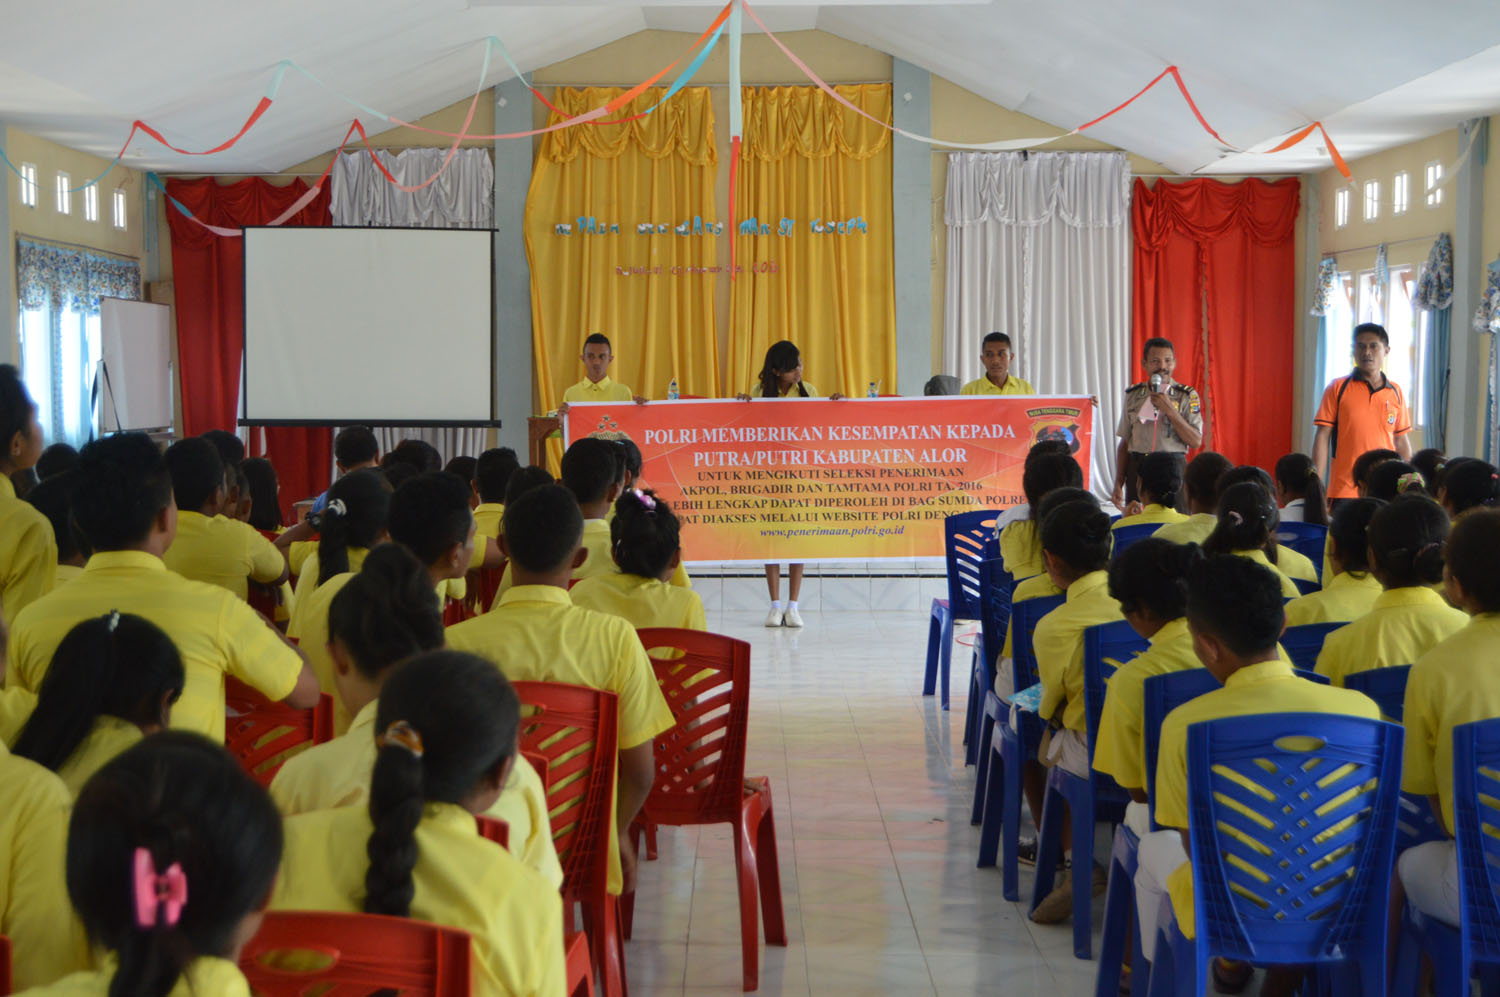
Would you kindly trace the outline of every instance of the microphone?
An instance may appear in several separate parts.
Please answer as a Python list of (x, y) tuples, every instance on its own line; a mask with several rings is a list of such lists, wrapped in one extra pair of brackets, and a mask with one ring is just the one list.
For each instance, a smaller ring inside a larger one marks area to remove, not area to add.
[(1164, 380), (1162, 373), (1153, 373), (1150, 378), (1150, 388), (1152, 393), (1161, 393)]

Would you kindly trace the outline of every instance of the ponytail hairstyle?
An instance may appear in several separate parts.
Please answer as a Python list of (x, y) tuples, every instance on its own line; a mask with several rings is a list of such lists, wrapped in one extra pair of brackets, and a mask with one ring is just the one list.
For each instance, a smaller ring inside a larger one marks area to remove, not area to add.
[[(33, 421), (37, 408), (20, 377), (18, 369), (12, 364), (0, 364), (0, 461), (10, 462), (10, 449), (16, 435), (21, 435), (26, 442), (31, 442)], [(18, 465), (12, 470), (22, 470), (32, 465), (28, 464), (23, 467)]]
[(1232, 484), (1222, 492), (1218, 506), (1218, 522), (1213, 531), (1202, 545), (1204, 552), (1210, 554), (1229, 554), (1249, 550), (1261, 550), (1272, 564), (1277, 563), (1277, 545), (1275, 531), (1279, 523), (1279, 514), (1268, 490), (1253, 479)]
[(1469, 460), (1455, 465), (1445, 476), (1442, 497), (1445, 505), (1455, 519), (1467, 511), (1479, 507), (1489, 507), (1500, 504), (1500, 473), (1494, 465), (1478, 460)]
[(615, 515), (611, 523), (611, 538), (615, 561), (621, 572), (650, 579), (658, 579), (667, 571), (673, 557), (680, 549), (680, 524), (670, 506), (651, 491), (628, 490), (615, 503)]
[(513, 688), (493, 663), (474, 655), (455, 651), (435, 651), (421, 655), (395, 671), (381, 688), (376, 723), (378, 750), (370, 787), (369, 814), (374, 829), (367, 843), (368, 859), (364, 912), (407, 918), (414, 893), (413, 870), (419, 859), (414, 834), (428, 802), (460, 803), (486, 779), (497, 780), (517, 751), (520, 703)]
[(1432, 492), (1436, 495), (1439, 473), (1447, 462), (1447, 458), (1442, 450), (1438, 448), (1424, 448), (1413, 455), (1409, 462), (1420, 471)]
[(1163, 539), (1148, 537), (1133, 544), (1119, 554), (1109, 565), (1109, 595), (1120, 603), (1123, 613), (1149, 612), (1156, 620), (1165, 623), (1185, 616), (1188, 593), (1188, 575), (1203, 556), (1197, 544), (1178, 545)]
[(407, 481), (391, 496), (388, 514), (388, 530), (391, 540), (409, 549), (424, 566), (431, 566), (448, 556), (453, 547), (469, 545), (475, 522), (469, 505), (470, 489), (462, 478), (449, 472), (425, 472)]
[(1387, 460), (1378, 464), (1370, 470), (1366, 480), (1365, 496), (1390, 501), (1400, 495), (1412, 494), (1427, 495), (1426, 482), (1422, 475), (1412, 464), (1399, 460)]
[(1449, 518), (1437, 503), (1424, 495), (1402, 495), (1379, 509), (1371, 519), (1367, 532), (1372, 569), (1386, 589), (1435, 585), (1442, 581), (1445, 549), (1450, 530)]
[[(262, 908), (273, 887), (283, 846), (282, 819), (267, 794), (221, 746), (188, 731), (167, 731), (148, 737), (104, 765), (81, 789), (69, 823), (66, 874), (69, 897), (93, 943), (116, 953), (119, 965), (109, 985), (109, 997), (162, 997), (170, 992), (191, 962), (200, 957), (235, 958), (234, 945), (246, 919)], [(150, 898), (163, 892), (169, 897), (153, 904)]]
[(1398, 460), (1400, 456), (1396, 451), (1388, 448), (1378, 448), (1361, 453), (1355, 460), (1351, 469), (1351, 474), (1353, 481), (1361, 496), (1367, 495), (1368, 477), (1371, 471), (1381, 463), (1391, 460)]
[(1029, 520), (1038, 526), (1042, 520), (1040, 509), (1044, 496), (1059, 488), (1080, 488), (1083, 481), (1082, 471), (1077, 462), (1071, 455), (1057, 454), (1044, 454), (1036, 456), (1028, 456), (1023, 469), (1022, 489), (1029, 506)]
[(1138, 493), (1150, 495), (1157, 504), (1169, 509), (1175, 509), (1179, 501), (1179, 495), (1182, 490), (1185, 458), (1180, 454), (1163, 451), (1155, 451), (1142, 458), (1137, 467)]
[(377, 680), (389, 667), (421, 653), (442, 648), (445, 639), (442, 614), (428, 570), (402, 544), (382, 544), (370, 551), (360, 571), (337, 592), (328, 609), (328, 639), (343, 644), (357, 671), (366, 679)]
[(318, 585), (323, 585), (330, 577), (350, 571), (348, 552), (351, 547), (371, 548), (387, 524), (392, 490), (381, 474), (371, 469), (361, 469), (345, 475), (337, 480), (328, 491), (328, 502), (323, 511), (309, 518), (320, 533), (318, 550), (319, 566)]
[(72, 628), (58, 645), (40, 688), (36, 706), (11, 751), (56, 772), (87, 737), (100, 715), (111, 715), (142, 727), (166, 724), (163, 703), (175, 703), (184, 688), (185, 672), (177, 647), (161, 629), (143, 617), (115, 612), (83, 621)]
[(279, 487), (274, 466), (265, 458), (250, 458), (241, 463), (240, 469), (248, 483), (248, 493), (251, 503), (249, 522), (255, 529), (273, 533), (283, 525), (278, 495)]
[[(782, 340), (772, 345), (767, 351), (759, 378), (762, 397), (771, 398), (781, 397), (779, 379), (780, 374), (795, 370), (801, 362), (799, 349), (788, 340)], [(805, 385), (799, 382), (796, 393), (801, 397), (809, 397)]]
[(1096, 502), (1070, 501), (1050, 509), (1043, 520), (1041, 535), (1041, 548), (1061, 560), (1077, 577), (1108, 567), (1112, 547), (1111, 521), (1098, 507)]
[(1290, 453), (1279, 459), (1275, 466), (1275, 481), (1285, 493), (1304, 499), (1303, 521), (1310, 524), (1328, 526), (1326, 491), (1311, 458), (1304, 453)]
[(1372, 517), (1387, 504), (1382, 500), (1370, 498), (1358, 498), (1342, 503), (1332, 518), (1329, 530), (1329, 540), (1332, 551), (1337, 557), (1345, 572), (1357, 576), (1364, 576), (1371, 570), (1368, 556), (1369, 544), (1368, 530)]

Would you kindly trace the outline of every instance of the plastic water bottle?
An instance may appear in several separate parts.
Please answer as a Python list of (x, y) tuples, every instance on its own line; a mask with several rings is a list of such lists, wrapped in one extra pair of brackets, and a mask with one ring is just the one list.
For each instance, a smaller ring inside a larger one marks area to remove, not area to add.
[(679, 399), (679, 389), (678, 382), (675, 376), (669, 382), (667, 393), (667, 400), (671, 401), (675, 401)]
[(867, 396), (869, 398), (875, 398), (879, 397), (878, 383), (873, 381), (868, 383)]

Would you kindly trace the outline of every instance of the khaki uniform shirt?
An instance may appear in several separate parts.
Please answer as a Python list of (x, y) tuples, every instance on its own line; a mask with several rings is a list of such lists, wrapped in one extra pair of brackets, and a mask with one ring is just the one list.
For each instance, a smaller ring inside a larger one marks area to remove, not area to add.
[[(1128, 440), (1128, 451), (1135, 453), (1147, 453), (1158, 451), (1185, 453), (1191, 448), (1177, 433), (1170, 421), (1163, 415), (1156, 413), (1153, 419), (1142, 423), (1138, 416), (1142, 408), (1151, 398), (1149, 382), (1142, 382), (1127, 388), (1124, 409), (1116, 436)], [(1194, 388), (1172, 382), (1164, 392), (1176, 405), (1179, 412), (1187, 422), (1201, 433), (1203, 425), (1202, 407), (1199, 395)]]

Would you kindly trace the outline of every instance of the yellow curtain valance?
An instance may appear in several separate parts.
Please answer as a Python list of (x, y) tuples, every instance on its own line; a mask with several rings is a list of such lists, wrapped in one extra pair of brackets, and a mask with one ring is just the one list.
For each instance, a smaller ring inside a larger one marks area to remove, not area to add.
[[(891, 131), (847, 109), (815, 87), (742, 87), (744, 132), (743, 157), (773, 162), (793, 153), (808, 158), (826, 158), (836, 152), (851, 159), (863, 160), (879, 154), (889, 146)], [(833, 89), (850, 102), (881, 121), (892, 121), (892, 86), (888, 84), (839, 85)]]
[[(636, 120), (625, 120), (617, 124), (587, 123), (545, 134), (540, 147), (540, 157), (555, 163), (570, 163), (583, 152), (600, 159), (615, 159), (634, 146), (650, 159), (663, 159), (676, 153), (688, 165), (707, 166), (717, 163), (710, 90), (703, 87), (686, 87), (673, 96), (664, 105)], [(562, 113), (550, 112), (549, 126), (604, 105), (627, 91), (621, 88), (608, 87), (557, 88), (551, 100)], [(649, 88), (615, 113), (606, 114), (606, 120), (627, 119), (644, 112), (662, 99), (666, 88)]]

